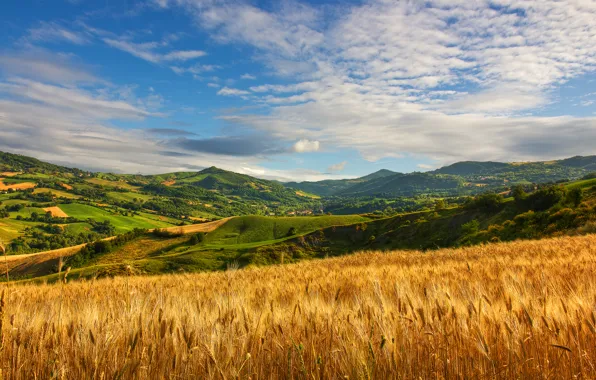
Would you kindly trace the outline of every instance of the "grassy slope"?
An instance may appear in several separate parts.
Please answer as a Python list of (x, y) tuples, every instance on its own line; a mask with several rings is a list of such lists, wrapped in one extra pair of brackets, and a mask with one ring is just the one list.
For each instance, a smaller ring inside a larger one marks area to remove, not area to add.
[(100, 221), (104, 221), (109, 220), (116, 228), (117, 232), (124, 232), (129, 231), (135, 228), (154, 228), (169, 227), (173, 225), (164, 221), (156, 220), (151, 218), (157, 218), (159, 217), (140, 214), (140, 216), (130, 217), (123, 216), (119, 214), (114, 214), (101, 208), (82, 204), (73, 203), (71, 204), (60, 204), (59, 207), (68, 215), (83, 220), (90, 218)]
[(329, 216), (307, 217), (277, 217), (250, 216), (235, 218), (229, 221), (220, 228), (207, 236), (206, 242), (212, 244), (236, 244), (260, 242), (281, 239), (287, 236), (291, 228), (295, 228), (295, 234), (302, 234), (320, 229), (325, 227), (352, 224), (367, 221), (368, 219), (358, 216)]

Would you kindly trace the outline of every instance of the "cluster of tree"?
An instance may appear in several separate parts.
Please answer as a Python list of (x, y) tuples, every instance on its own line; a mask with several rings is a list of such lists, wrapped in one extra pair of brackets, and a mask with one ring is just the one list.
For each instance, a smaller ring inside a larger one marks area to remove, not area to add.
[[(12, 241), (8, 246), (8, 251), (15, 254), (22, 253), (31, 253), (41, 251), (51, 250), (74, 246), (95, 240), (101, 237), (98, 233), (91, 232), (75, 234), (61, 231), (57, 234), (47, 234), (35, 231), (29, 237), (20, 237)], [(60, 228), (57, 226), (50, 226), (50, 228)]]
[(176, 230), (169, 230), (164, 228), (162, 229), (157, 228), (152, 231), (152, 234), (157, 237), (164, 238), (170, 238), (179, 237), (184, 235), (184, 233), (182, 229)]
[(89, 173), (78, 169), (68, 168), (44, 162), (31, 157), (8, 153), (4, 152), (0, 152), (0, 170), (5, 171), (12, 170), (27, 173), (70, 173), (76, 176), (88, 174)]
[[(523, 238), (539, 238), (578, 228), (584, 225), (589, 221), (596, 218), (596, 207), (592, 207), (583, 202), (583, 191), (579, 187), (568, 189), (559, 185), (543, 186), (532, 193), (527, 193), (523, 187), (519, 186), (514, 187), (512, 193), (515, 202), (513, 206), (516, 210), (517, 215), (511, 219), (499, 224), (490, 225), (486, 230), (480, 230), (480, 223), (475, 220), (462, 225), (461, 230), (462, 235), (461, 242), (465, 244), (472, 244), (493, 241), (508, 241)], [(477, 198), (494, 201), (488, 203), (493, 211), (499, 197), (485, 195)], [(488, 204), (480, 202), (475, 201), (480, 204)]]
[(411, 197), (383, 198), (371, 197), (368, 196), (364, 197), (334, 197), (324, 201), (323, 207), (325, 212), (329, 212), (335, 215), (343, 215), (362, 214), (375, 213), (380, 215), (389, 216), (404, 212), (410, 212), (423, 210), (432, 207), (433, 202), (430, 198), (424, 197)]
[(78, 254), (71, 256), (68, 260), (68, 264), (73, 267), (80, 267), (85, 265), (93, 259), (97, 257), (111, 252), (129, 242), (139, 237), (147, 234), (147, 229), (135, 229), (131, 231), (120, 235), (110, 240), (97, 240), (84, 246)]

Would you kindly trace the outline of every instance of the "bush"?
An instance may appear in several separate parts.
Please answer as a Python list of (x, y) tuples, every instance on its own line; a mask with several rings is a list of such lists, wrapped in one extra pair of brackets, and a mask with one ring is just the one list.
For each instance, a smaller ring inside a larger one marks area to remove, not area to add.
[(538, 190), (533, 193), (529, 194), (525, 199), (523, 203), (526, 209), (536, 211), (545, 211), (558, 204), (566, 197), (566, 189), (561, 186), (551, 186), (546, 188)]
[(196, 245), (203, 242), (204, 241), (205, 233), (201, 232), (194, 234), (190, 237), (189, 242), (192, 245)]
[(485, 193), (474, 198), (470, 198), (465, 204), (466, 208), (473, 210), (491, 211), (495, 211), (499, 210), (503, 202), (503, 198), (501, 195), (494, 193)]
[(165, 229), (154, 229), (152, 233), (154, 236), (164, 238), (171, 238), (183, 236), (184, 234), (183, 230), (181, 229), (174, 231), (170, 231), (164, 228)]
[(479, 221), (475, 219), (471, 221), (466, 223), (461, 226), (462, 234), (467, 235), (473, 235), (479, 232), (480, 225)]

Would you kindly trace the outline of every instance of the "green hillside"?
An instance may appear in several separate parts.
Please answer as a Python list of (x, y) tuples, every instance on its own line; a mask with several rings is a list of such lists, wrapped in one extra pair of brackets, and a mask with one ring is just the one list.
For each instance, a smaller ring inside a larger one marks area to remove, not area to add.
[(446, 175), (439, 175), (424, 173), (416, 173), (404, 174), (398, 173), (392, 175), (373, 179), (350, 187), (341, 191), (336, 195), (347, 196), (361, 196), (376, 195), (380, 194), (392, 196), (412, 196), (418, 194), (432, 193), (438, 195), (456, 195), (463, 193), (464, 181), (461, 177)]
[(330, 180), (326, 180), (315, 182), (291, 182), (285, 183), (285, 186), (294, 189), (321, 196), (331, 196), (339, 194), (343, 191), (350, 188), (355, 185), (376, 179), (390, 176), (398, 173), (383, 169), (363, 177), (352, 179)]
[(296, 235), (300, 235), (327, 227), (346, 225), (367, 221), (370, 219), (355, 215), (350, 216), (328, 216), (306, 217), (275, 217), (249, 216), (234, 218), (230, 220), (222, 226), (213, 232), (207, 235), (205, 242), (211, 244), (239, 244), (277, 240)]

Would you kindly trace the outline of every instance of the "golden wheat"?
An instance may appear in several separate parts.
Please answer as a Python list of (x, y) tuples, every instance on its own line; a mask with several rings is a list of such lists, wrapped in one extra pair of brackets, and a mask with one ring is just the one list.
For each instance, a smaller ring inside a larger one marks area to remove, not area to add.
[(7, 289), (11, 300), (3, 307), (3, 347), (0, 358), (3, 376), (10, 379), (59, 378), (73, 379), (284, 378), (446, 379), (451, 378), (547, 379), (596, 378), (596, 235), (428, 252), (372, 252), (297, 264), (213, 273), (151, 277), (129, 277), (52, 285), (14, 285)]

